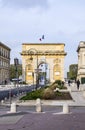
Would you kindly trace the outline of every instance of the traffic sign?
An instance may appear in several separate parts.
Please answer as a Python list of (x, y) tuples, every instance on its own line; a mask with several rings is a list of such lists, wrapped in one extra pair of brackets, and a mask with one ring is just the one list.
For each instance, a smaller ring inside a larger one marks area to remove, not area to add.
[(43, 70), (41, 69), (37, 68), (39, 69), (35, 69), (35, 72), (39, 72)]

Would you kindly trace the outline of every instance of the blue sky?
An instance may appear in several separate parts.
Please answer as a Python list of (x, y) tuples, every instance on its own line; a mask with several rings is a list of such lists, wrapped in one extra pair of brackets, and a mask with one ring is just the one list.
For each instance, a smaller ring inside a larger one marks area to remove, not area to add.
[(0, 0), (0, 41), (6, 44), (7, 45), (11, 48), (11, 63), (13, 63), (13, 59), (16, 57), (20, 59), (21, 59), (21, 55), (18, 53), (22, 51), (22, 43), (27, 43), (31, 42), (35, 43), (39, 42), (39, 38), (44, 34), (45, 38), (43, 42), (52, 43), (65, 43), (65, 50), (67, 53), (67, 55), (65, 59), (65, 71), (68, 71), (68, 68), (70, 64), (77, 63), (78, 59), (77, 58), (77, 53), (76, 51), (80, 41), (85, 41), (85, 0)]

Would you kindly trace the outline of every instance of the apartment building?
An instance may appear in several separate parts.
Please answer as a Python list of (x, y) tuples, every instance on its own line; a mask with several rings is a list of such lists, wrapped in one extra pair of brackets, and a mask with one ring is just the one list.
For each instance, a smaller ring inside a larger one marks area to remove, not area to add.
[(7, 84), (9, 80), (10, 72), (9, 73), (10, 65), (10, 53), (11, 49), (6, 45), (0, 42), (0, 84)]

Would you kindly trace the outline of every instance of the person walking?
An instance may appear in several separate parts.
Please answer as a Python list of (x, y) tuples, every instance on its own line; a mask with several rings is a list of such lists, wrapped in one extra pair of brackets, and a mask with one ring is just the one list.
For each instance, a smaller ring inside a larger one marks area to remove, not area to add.
[(77, 88), (79, 91), (80, 83), (79, 78), (76, 83), (77, 83)]
[(70, 82), (71, 83), (69, 79), (68, 81), (68, 85), (70, 86)]

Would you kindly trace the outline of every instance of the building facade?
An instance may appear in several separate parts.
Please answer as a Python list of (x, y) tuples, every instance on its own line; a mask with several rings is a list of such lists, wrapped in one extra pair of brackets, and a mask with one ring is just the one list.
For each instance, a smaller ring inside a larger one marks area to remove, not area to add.
[(23, 43), (22, 46), (22, 50), (21, 54), (22, 58), (22, 71), (23, 79), (26, 83), (31, 84), (35, 84), (38, 79), (38, 81), (39, 83), (44, 81), (45, 82), (54, 82), (56, 80), (62, 80), (63, 82), (64, 78), (64, 58), (66, 55), (66, 51), (65, 53), (64, 48), (65, 44), (61, 43)]
[(11, 49), (7, 46), (4, 44), (0, 42), (0, 84), (5, 84), (9, 81), (10, 71), (9, 73), (10, 65), (10, 53)]
[(79, 45), (77, 49), (78, 57), (78, 70), (77, 79), (79, 79), (82, 84), (85, 83), (85, 42), (84, 41), (80, 41)]

